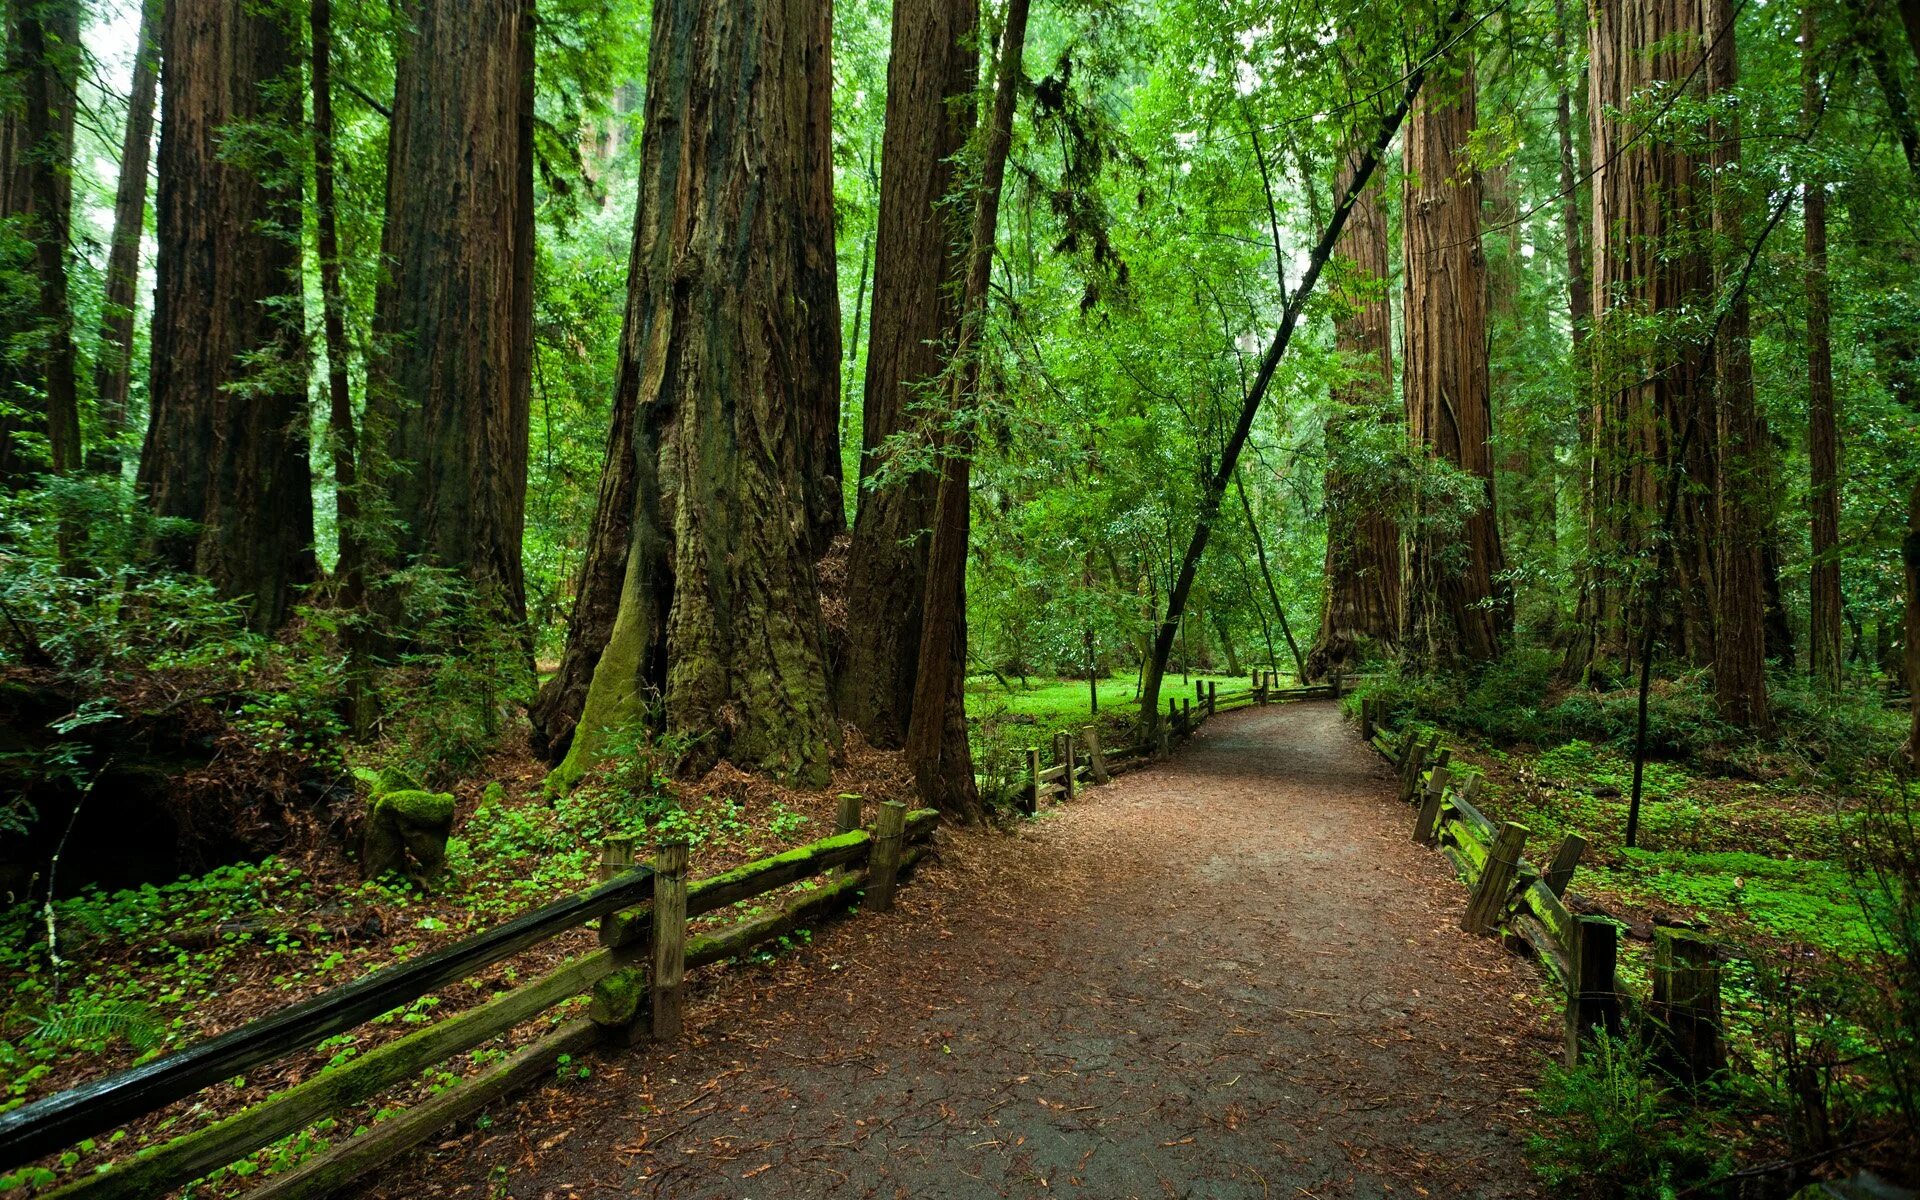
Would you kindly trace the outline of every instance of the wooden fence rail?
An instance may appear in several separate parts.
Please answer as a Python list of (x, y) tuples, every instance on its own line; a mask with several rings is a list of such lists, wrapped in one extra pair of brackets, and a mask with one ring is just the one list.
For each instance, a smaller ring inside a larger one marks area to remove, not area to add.
[[(662, 844), (653, 865), (634, 867), (631, 838), (611, 838), (603, 849), (602, 872), (614, 878), (469, 939), (383, 970), (161, 1059), (90, 1082), (0, 1115), (0, 1170), (10, 1169), (164, 1107), (214, 1082), (296, 1053), (597, 917), (601, 948), (474, 1007), (332, 1067), (219, 1122), (146, 1149), (108, 1169), (70, 1182), (50, 1195), (59, 1198), (147, 1198), (172, 1190), (511, 1030), (569, 999), (591, 996), (587, 1018), (564, 1023), (480, 1074), (275, 1178), (251, 1194), (278, 1199), (330, 1196), (364, 1172), (507, 1092), (544, 1076), (561, 1057), (604, 1040), (632, 1044), (646, 1028), (663, 1040), (678, 1034), (686, 971), (744, 953), (865, 897), (883, 911), (901, 875), (923, 857), (938, 813), (886, 803), (873, 830), (845, 828), (834, 836), (688, 884), (685, 842)], [(827, 872), (833, 880), (771, 912), (713, 933), (687, 937), (686, 921)], [(859, 798), (841, 797), (840, 824), (859, 825)]]
[(1573, 915), (1562, 898), (1588, 843), (1574, 833), (1561, 840), (1544, 872), (1523, 856), (1531, 831), (1516, 822), (1494, 823), (1475, 803), (1483, 781), (1478, 774), (1461, 775), (1435, 733), (1424, 740), (1413, 730), (1396, 735), (1384, 727), (1382, 709), (1363, 699), (1359, 719), (1368, 744), (1398, 769), (1401, 800), (1417, 806), (1413, 839), (1444, 852), (1470, 895), (1461, 926), (1470, 932), (1501, 935), (1524, 944), (1566, 996), (1566, 1061), (1572, 1066), (1594, 1029), (1618, 1030), (1627, 1011), (1642, 1012), (1661, 1041), (1661, 1056), (1682, 1078), (1702, 1079), (1725, 1064), (1717, 965), (1723, 949), (1712, 940), (1682, 929), (1656, 928), (1651, 995), (1637, 998), (1622, 984), (1616, 969), (1619, 924), (1607, 917)]

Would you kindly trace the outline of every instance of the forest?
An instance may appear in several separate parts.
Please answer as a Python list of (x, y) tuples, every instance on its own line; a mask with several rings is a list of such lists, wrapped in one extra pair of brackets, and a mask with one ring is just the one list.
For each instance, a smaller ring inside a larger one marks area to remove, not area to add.
[[(0, 116), (0, 1116), (469, 935), (596, 882), (608, 837), (690, 844), (696, 873), (814, 842), (846, 793), (938, 811), (947, 839), (1029, 837), (1043, 747), (1097, 735), (1150, 747), (1228, 691), (1324, 686), (1348, 713), (1446, 737), (1490, 816), (1587, 847), (1568, 907), (1617, 920), (1624, 978), (1648, 980), (1659, 927), (1724, 937), (1726, 1071), (1707, 1087), (1673, 1081), (1636, 1030), (1607, 1032), (1587, 1065), (1537, 1065), (1527, 1089), (1526, 1177), (1566, 1195), (1766, 1197), (1861, 1171), (1920, 1186), (1920, 244), (1920, 2), (1902, 0), (476, 0), (5, 0)], [(48, 1191), (298, 1082), (298, 1064), (33, 1162), (0, 1162), (0, 1193)], [(190, 1195), (235, 1195), (410, 1103), (402, 1096), (303, 1131), (208, 1176)], [(333, 1048), (336, 1062), (487, 993), (471, 980)]]

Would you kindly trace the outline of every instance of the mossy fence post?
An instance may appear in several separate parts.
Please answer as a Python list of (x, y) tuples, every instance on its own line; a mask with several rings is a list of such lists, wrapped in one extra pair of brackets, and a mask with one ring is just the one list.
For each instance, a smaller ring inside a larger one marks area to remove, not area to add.
[(1021, 794), (1022, 807), (1026, 815), (1034, 815), (1037, 811), (1041, 783), (1040, 749), (1036, 746), (1030, 746), (1026, 748), (1027, 770), (1027, 783)]
[(656, 849), (652, 941), (651, 1021), (654, 1038), (665, 1042), (678, 1037), (683, 1026), (685, 950), (686, 941), (688, 844), (684, 839), (660, 844)]
[(1545, 885), (1556, 897), (1563, 897), (1567, 887), (1587, 845), (1585, 839), (1577, 833), (1570, 833), (1565, 836), (1557, 849), (1554, 857), (1542, 878)]
[(1422, 771), (1427, 753), (1426, 746), (1410, 735), (1410, 745), (1402, 767), (1402, 772), (1399, 786), (1399, 798), (1404, 803), (1410, 803), (1417, 797)]
[(1055, 734), (1055, 752), (1059, 765), (1063, 768), (1062, 783), (1065, 799), (1070, 801), (1076, 798), (1077, 793), (1075, 744), (1072, 735), (1063, 731)]
[(1206, 712), (1209, 717), (1215, 715), (1217, 707), (1217, 681), (1208, 681), (1206, 696)]
[(604, 839), (599, 867), (600, 882), (608, 882), (632, 869), (636, 861), (633, 835), (611, 835)]
[(1655, 928), (1651, 1007), (1660, 1030), (1668, 1063), (1681, 1078), (1694, 1084), (1706, 1080), (1724, 1066), (1721, 1026), (1720, 971), (1717, 945), (1710, 939), (1669, 927)]
[(897, 801), (887, 801), (880, 806), (870, 860), (868, 882), (866, 890), (866, 903), (874, 912), (891, 912), (901, 856), (907, 806)]
[[(863, 795), (854, 793), (841, 793), (837, 798), (836, 824), (835, 829), (836, 834), (845, 834), (862, 828)], [(849, 872), (849, 868), (843, 867), (834, 871), (834, 878), (844, 878)]]
[(1421, 803), (1412, 839), (1423, 846), (1435, 843), (1441, 808), (1451, 773), (1446, 767), (1437, 767), (1431, 773)]
[(1577, 945), (1568, 948), (1572, 969), (1566, 1013), (1565, 1063), (1569, 1067), (1577, 1066), (1584, 1044), (1597, 1029), (1612, 1035), (1620, 1029), (1622, 1007), (1616, 979), (1618, 927), (1611, 919), (1598, 916), (1578, 917), (1576, 928)]
[(1497, 927), (1517, 872), (1529, 831), (1526, 826), (1510, 821), (1502, 825), (1488, 853), (1487, 859), (1462, 922), (1462, 927), (1466, 932), (1478, 934), (1490, 933)]
[(1098, 731), (1095, 726), (1089, 725), (1082, 728), (1081, 735), (1087, 752), (1089, 769), (1093, 785), (1104, 785), (1110, 782), (1111, 776), (1101, 744)]

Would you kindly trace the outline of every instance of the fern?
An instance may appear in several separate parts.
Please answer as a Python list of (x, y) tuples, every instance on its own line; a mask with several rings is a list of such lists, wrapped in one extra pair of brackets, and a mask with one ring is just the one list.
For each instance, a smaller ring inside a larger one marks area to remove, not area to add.
[(103, 1045), (116, 1039), (123, 1039), (138, 1052), (143, 1054), (159, 1044), (165, 1037), (166, 1027), (144, 1006), (128, 1001), (101, 1001), (77, 999), (52, 1006), (39, 1016), (31, 1019), (36, 1027), (30, 1036), (34, 1041), (65, 1048), (83, 1048)]

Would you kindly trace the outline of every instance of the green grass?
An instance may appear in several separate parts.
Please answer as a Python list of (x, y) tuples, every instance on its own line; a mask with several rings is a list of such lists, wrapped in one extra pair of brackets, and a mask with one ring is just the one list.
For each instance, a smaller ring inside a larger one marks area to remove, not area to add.
[[(1012, 691), (990, 675), (969, 679), (967, 687), (969, 715), (978, 716), (1009, 714), (1028, 716), (1045, 723), (1065, 722), (1071, 719), (1084, 723), (1090, 715), (1089, 691), (1086, 679), (1012, 681)], [(1100, 715), (1134, 716), (1137, 704), (1137, 677), (1131, 673), (1106, 677), (1098, 683)], [(1250, 685), (1246, 676), (1200, 675), (1188, 677), (1169, 675), (1162, 689), (1162, 698), (1192, 699), (1194, 680), (1215, 682), (1221, 696), (1246, 689)]]

